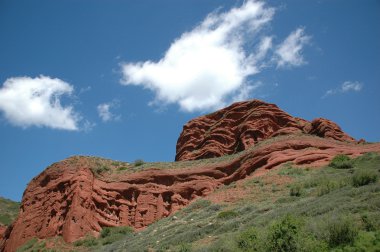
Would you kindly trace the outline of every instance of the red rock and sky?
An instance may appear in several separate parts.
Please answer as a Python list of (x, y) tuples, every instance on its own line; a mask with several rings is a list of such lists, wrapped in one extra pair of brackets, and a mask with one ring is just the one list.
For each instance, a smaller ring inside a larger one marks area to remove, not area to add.
[(37, 1), (5, 0), (0, 2), (0, 137), (1, 141), (0, 162), (0, 195), (15, 200), (20, 200), (27, 183), (51, 163), (79, 154), (105, 157), (118, 160), (132, 161), (139, 158), (149, 161), (173, 161), (176, 153), (175, 146), (184, 124), (194, 117), (211, 112), (235, 101), (258, 98), (277, 105), (291, 115), (310, 121), (320, 117), (331, 119), (352, 137), (379, 142), (380, 74), (380, 31), (377, 26), (380, 21), (380, 1), (278, 1), (255, 2), (251, 1), (98, 1)]

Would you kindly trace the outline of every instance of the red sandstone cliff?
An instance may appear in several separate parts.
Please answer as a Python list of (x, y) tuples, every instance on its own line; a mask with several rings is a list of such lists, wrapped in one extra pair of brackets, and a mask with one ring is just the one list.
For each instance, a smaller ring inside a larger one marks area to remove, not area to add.
[[(196, 159), (231, 154), (241, 150), (247, 150), (222, 161), (217, 159), (211, 160), (207, 163), (185, 161), (167, 165), (155, 164), (141, 168), (120, 169), (114, 162), (92, 157), (73, 157), (52, 165), (31, 181), (24, 193), (18, 218), (5, 232), (1, 247), (3, 251), (12, 251), (33, 237), (43, 238), (61, 235), (67, 243), (77, 240), (89, 233), (96, 236), (104, 226), (128, 225), (140, 229), (159, 219), (167, 216), (188, 204), (195, 199), (209, 194), (220, 185), (243, 179), (254, 172), (266, 171), (291, 160), (297, 165), (321, 166), (326, 164), (337, 154), (342, 153), (353, 156), (372, 151), (380, 152), (380, 144), (359, 144), (340, 130), (338, 126), (332, 122), (324, 119), (318, 119), (311, 122), (292, 117), (273, 105), (257, 101), (249, 101), (235, 104), (227, 108), (193, 120), (186, 124), (177, 144), (177, 160)], [(110, 170), (98, 174), (93, 171), (106, 164)]]
[(316, 119), (311, 122), (299, 118), (293, 117), (281, 110), (275, 105), (256, 100), (235, 103), (230, 106), (211, 114), (199, 117), (190, 121), (185, 125), (177, 143), (176, 160), (191, 160), (218, 157), (228, 154), (232, 154), (246, 149), (256, 144), (261, 141), (275, 136), (301, 133), (315, 135), (322, 137), (341, 141), (354, 142), (355, 140), (343, 132), (338, 125), (331, 121), (321, 118)]

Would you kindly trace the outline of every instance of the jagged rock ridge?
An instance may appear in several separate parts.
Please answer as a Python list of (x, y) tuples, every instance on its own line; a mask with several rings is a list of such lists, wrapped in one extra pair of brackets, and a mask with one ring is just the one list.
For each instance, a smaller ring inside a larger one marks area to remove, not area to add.
[(300, 118), (293, 117), (281, 110), (275, 105), (256, 100), (239, 102), (228, 107), (210, 114), (196, 118), (190, 121), (185, 125), (177, 143), (176, 160), (191, 160), (218, 157), (235, 153), (246, 149), (264, 140), (275, 136), (300, 133), (315, 135), (321, 137), (333, 139), (340, 141), (354, 142), (355, 140), (343, 132), (338, 125), (329, 120), (321, 118), (316, 119), (310, 122)]

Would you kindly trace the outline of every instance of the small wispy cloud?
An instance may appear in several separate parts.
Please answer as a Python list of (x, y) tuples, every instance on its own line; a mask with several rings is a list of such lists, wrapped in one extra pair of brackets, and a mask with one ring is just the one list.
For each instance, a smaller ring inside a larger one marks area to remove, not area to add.
[(25, 128), (32, 126), (42, 127), (43, 126), (55, 129), (70, 130), (79, 130), (79, 122), (83, 119), (74, 110), (73, 106), (62, 106), (60, 98), (64, 95), (70, 96), (74, 89), (72, 85), (59, 79), (41, 75), (35, 78), (27, 77), (16, 77), (10, 78), (5, 81), (0, 89), (0, 111), (2, 111), (4, 116), (11, 124)]
[[(275, 13), (275, 9), (267, 6), (263, 2), (247, 0), (242, 6), (233, 8), (224, 13), (214, 12), (210, 14), (197, 26), (193, 30), (184, 33), (172, 43), (162, 58), (158, 62), (149, 61), (133, 63), (121, 63), (123, 77), (121, 81), (122, 85), (138, 85), (155, 92), (155, 99), (151, 104), (163, 105), (177, 103), (181, 110), (190, 112), (209, 110), (219, 108), (232, 101), (249, 97), (256, 87), (251, 85), (247, 78), (256, 74), (269, 66), (273, 67), (274, 52), (273, 37), (265, 27), (269, 25)], [(304, 34), (304, 28), (300, 28), (290, 34), (281, 45), (277, 47), (276, 52), (277, 66), (289, 65), (298, 66), (305, 62), (302, 56), (302, 48), (310, 38)]]
[(357, 92), (361, 91), (364, 85), (361, 82), (357, 81), (346, 81), (340, 85), (338, 88), (327, 90), (325, 94), (321, 97), (325, 99), (328, 95), (329, 96), (341, 93), (353, 92)]
[(97, 107), (98, 114), (101, 119), (103, 122), (116, 121), (121, 119), (121, 115), (118, 115), (111, 112), (111, 109), (114, 109), (119, 107), (120, 106), (119, 101), (115, 100), (112, 101), (107, 103), (105, 103), (99, 104)]
[(285, 67), (300, 66), (307, 63), (302, 56), (302, 50), (305, 45), (310, 42), (311, 36), (305, 35), (304, 28), (299, 28), (294, 31), (276, 48), (274, 60), (277, 62), (277, 67)]

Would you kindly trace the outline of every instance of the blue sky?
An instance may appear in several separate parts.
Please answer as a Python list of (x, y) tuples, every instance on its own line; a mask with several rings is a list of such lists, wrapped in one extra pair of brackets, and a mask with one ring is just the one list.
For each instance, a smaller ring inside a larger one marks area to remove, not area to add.
[(15, 200), (20, 200), (27, 183), (52, 163), (73, 155), (91, 155), (126, 161), (141, 159), (148, 161), (174, 161), (176, 141), (183, 126), (188, 120), (239, 100), (256, 98), (276, 104), (292, 115), (311, 120), (318, 117), (324, 117), (335, 121), (348, 133), (356, 138), (364, 138), (368, 141), (379, 141), (380, 75), (380, 1), (335, 0), (331, 1), (274, 1), (256, 2), (203, 0), (185, 1), (171, 0), (153, 1), (113, 1), (93, 0), (42, 1), (0, 0), (0, 136), (1, 141), (0, 162), (0, 195)]

